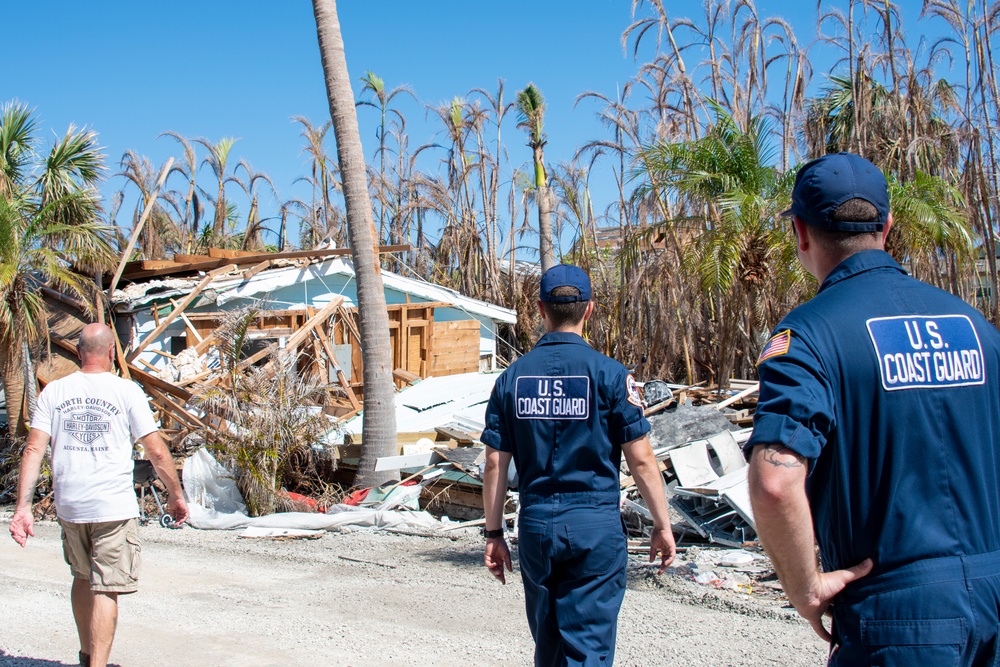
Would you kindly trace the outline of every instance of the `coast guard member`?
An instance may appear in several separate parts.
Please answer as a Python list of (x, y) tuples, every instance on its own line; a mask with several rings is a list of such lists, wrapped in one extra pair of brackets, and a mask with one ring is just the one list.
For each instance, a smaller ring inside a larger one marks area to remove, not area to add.
[[(832, 641), (830, 665), (1000, 665), (997, 636), (1000, 583), (1000, 334), (974, 308), (952, 295), (910, 278), (882, 248), (892, 222), (885, 176), (872, 164), (856, 155), (840, 153), (809, 162), (797, 173), (791, 208), (799, 258), (821, 284), (817, 295), (783, 319), (757, 361), (762, 389), (749, 444), (751, 496), (759, 534), (792, 604), (822, 638)], [(824, 573), (817, 570), (813, 535), (819, 544)], [(822, 615), (833, 611), (830, 633), (823, 626)]]
[(619, 507), (619, 471), (622, 453), (654, 519), (649, 562), (660, 551), (662, 573), (674, 557), (675, 547), (660, 474), (646, 434), (649, 428), (633, 378), (621, 364), (593, 350), (582, 337), (583, 325), (593, 312), (590, 280), (582, 268), (557, 264), (542, 275), (538, 307), (546, 332), (533, 350), (510, 366), (498, 379), (488, 405), (482, 441), (487, 445), (485, 480), (486, 530), (485, 565), (501, 583), (505, 583), (504, 568), (511, 570), (510, 552), (504, 537), (502, 516), (507, 486), (508, 467), (512, 457), (518, 474), (521, 507), (518, 541), (528, 623), (535, 642), (535, 665), (611, 665), (614, 658), (617, 618), (625, 590), (627, 554)]

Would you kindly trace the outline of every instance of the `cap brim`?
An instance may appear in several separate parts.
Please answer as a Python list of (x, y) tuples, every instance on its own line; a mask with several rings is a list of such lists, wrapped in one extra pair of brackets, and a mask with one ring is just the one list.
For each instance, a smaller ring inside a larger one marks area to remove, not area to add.
[(786, 210), (779, 214), (779, 217), (786, 218), (786, 217), (790, 217), (794, 215), (793, 209), (791, 208), (790, 208)]

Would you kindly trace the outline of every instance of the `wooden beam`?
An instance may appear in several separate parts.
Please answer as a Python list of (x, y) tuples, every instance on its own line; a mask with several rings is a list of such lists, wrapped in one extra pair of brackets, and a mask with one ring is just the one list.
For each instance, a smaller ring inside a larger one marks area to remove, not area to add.
[(346, 376), (338, 362), (329, 337), (322, 327), (319, 327), (313, 331), (319, 339), (335, 370), (338, 380), (345, 392), (353, 410), (360, 410), (362, 406), (354, 393)]
[[(325, 322), (334, 314), (344, 301), (344, 297), (336, 296), (330, 302), (304, 323), (302, 327), (287, 339), (285, 347), (279, 353), (286, 354), (294, 352), (311, 334), (316, 327)], [(240, 367), (244, 367), (266, 356), (266, 348), (240, 363)]]
[(746, 397), (758, 391), (759, 389), (759, 382), (752, 385), (735, 395), (712, 406), (717, 410), (721, 410), (726, 407), (741, 400)]
[(187, 306), (191, 304), (199, 295), (203, 289), (209, 285), (220, 274), (231, 268), (236, 268), (232, 264), (209, 272), (195, 288), (181, 302), (178, 306), (171, 311), (149, 335), (145, 337), (138, 347), (132, 353), (128, 355), (127, 360), (131, 362), (151, 343), (155, 341), (163, 332), (171, 322), (179, 316)]
[(243, 280), (248, 281), (259, 272), (268, 268), (273, 264), (273, 260), (267, 260), (257, 264), (243, 272)]
[(50, 332), (49, 338), (50, 342), (54, 343), (58, 346), (71, 353), (78, 356), (77, 346), (69, 340)]
[(109, 301), (124, 271), (125, 265), (133, 250), (143, 227), (148, 217), (155, 206), (160, 189), (165, 181), (175, 158), (169, 157), (165, 163), (160, 173), (154, 190), (147, 202), (132, 232), (131, 238), (122, 254), (121, 259), (107, 291)]
[(226, 259), (232, 259), (259, 255), (260, 253), (251, 251), (230, 249), (214, 248), (209, 248), (208, 253), (210, 257)]
[[(138, 266), (136, 271), (131, 270), (132, 262), (126, 276), (129, 280), (134, 280), (168, 274), (208, 269), (233, 263), (241, 265), (257, 264), (269, 260), (273, 261), (287, 259), (291, 260), (304, 258), (315, 259), (339, 256), (349, 256), (351, 251), (347, 248), (337, 249), (293, 251), (281, 253), (261, 253), (229, 258), (219, 258), (208, 255), (199, 255), (177, 254), (173, 257), (177, 267), (143, 269)], [(412, 248), (408, 245), (379, 246), (379, 253), (383, 254), (408, 251)]]
[(152, 387), (146, 387), (146, 389), (155, 400), (160, 407), (165, 409), (179, 421), (205, 429), (210, 428), (202, 420), (189, 412), (181, 405), (177, 403), (164, 393)]
[(201, 263), (206, 262), (217, 261), (222, 258), (212, 257), (211, 255), (189, 254), (178, 253), (174, 255), (174, 261), (183, 264)]
[(135, 380), (147, 388), (154, 387), (159, 390), (175, 396), (186, 402), (194, 395), (191, 392), (159, 378), (133, 366), (130, 366)]
[(88, 306), (81, 301), (46, 286), (41, 286), (40, 291), (45, 295), (59, 302), (77, 309), (82, 313), (86, 314), (88, 310)]
[[(278, 351), (282, 353), (292, 352), (308, 337), (313, 329), (331, 316), (340, 306), (345, 299), (337, 295), (322, 309), (304, 323), (286, 342), (285, 348)], [(240, 362), (238, 368), (243, 369), (264, 358), (269, 354), (269, 349), (265, 348), (245, 359)]]
[[(179, 315), (189, 329), (198, 343), (202, 342), (202, 337), (201, 337), (191, 321), (183, 312)], [(169, 300), (175, 309), (178, 307), (178, 304), (172, 299)]]

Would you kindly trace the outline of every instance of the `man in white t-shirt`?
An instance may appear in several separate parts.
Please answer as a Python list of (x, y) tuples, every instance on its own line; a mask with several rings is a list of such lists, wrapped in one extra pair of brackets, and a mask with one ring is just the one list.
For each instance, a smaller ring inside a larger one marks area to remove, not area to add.
[(80, 662), (86, 667), (106, 666), (117, 623), (117, 595), (136, 592), (141, 555), (138, 533), (138, 507), (132, 479), (134, 441), (138, 440), (169, 493), (169, 510), (178, 525), (186, 520), (189, 514), (171, 454), (160, 435), (145, 396), (137, 384), (114, 375), (115, 342), (112, 331), (103, 324), (89, 324), (82, 330), (78, 344), (81, 371), (48, 384), (39, 396), (20, 467), (17, 506), (10, 525), (11, 536), (22, 548), (34, 533), (31, 508), (41, 463), (48, 443), (52, 444), (52, 472), (56, 512), (62, 528), (64, 555), (73, 572), (72, 605), (81, 645)]

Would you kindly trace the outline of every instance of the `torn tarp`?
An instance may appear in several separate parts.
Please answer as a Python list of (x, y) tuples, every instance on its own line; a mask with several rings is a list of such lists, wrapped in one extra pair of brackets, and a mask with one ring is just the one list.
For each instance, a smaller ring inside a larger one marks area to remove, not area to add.
[[(324, 530), (344, 530), (353, 527), (393, 528), (400, 530), (438, 530), (442, 524), (426, 511), (398, 511), (387, 509), (384, 501), (376, 508), (365, 508), (337, 505), (329, 507), (325, 514), (292, 512), (250, 518), (245, 512), (245, 506), (230, 473), (203, 447), (185, 461), (183, 475), (185, 495), (189, 503), (189, 525), (201, 529), (233, 529), (250, 527), (283, 529)], [(400, 500), (408, 500), (408, 487), (397, 487), (403, 490), (399, 495)]]

